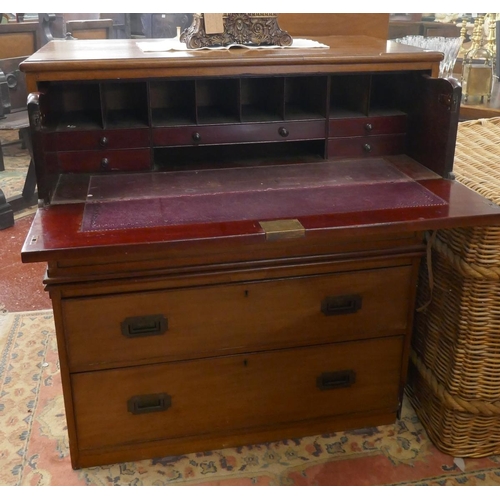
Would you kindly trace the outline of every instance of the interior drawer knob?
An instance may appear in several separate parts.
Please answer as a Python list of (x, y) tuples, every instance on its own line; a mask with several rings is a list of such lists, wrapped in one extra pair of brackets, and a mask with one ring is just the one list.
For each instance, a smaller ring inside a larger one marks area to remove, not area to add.
[(104, 170), (108, 169), (110, 165), (110, 160), (107, 158), (102, 158), (101, 163), (101, 168)]
[(363, 145), (363, 150), (366, 152), (370, 152), (372, 148), (370, 144), (367, 143)]
[(201, 136), (199, 132), (195, 132), (192, 134), (192, 138), (194, 142), (200, 142), (201, 140)]
[(280, 127), (278, 130), (279, 135), (282, 137), (288, 137), (289, 135), (289, 130), (284, 127)]
[(104, 136), (100, 138), (99, 141), (100, 146), (102, 146), (104, 147), (108, 145), (109, 141), (110, 140), (106, 137)]
[(366, 123), (364, 127), (366, 131), (372, 131), (373, 127), (374, 126), (370, 123)]

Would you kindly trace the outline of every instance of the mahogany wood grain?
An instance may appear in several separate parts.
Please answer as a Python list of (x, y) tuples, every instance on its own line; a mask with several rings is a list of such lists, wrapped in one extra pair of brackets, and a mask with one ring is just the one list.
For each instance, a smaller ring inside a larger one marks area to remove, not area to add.
[(427, 85), (413, 89), (418, 95), (414, 101), (417, 107), (409, 120), (408, 129), (408, 155), (442, 176), (446, 178), (453, 169), (454, 155), (461, 95), (461, 85), (453, 78), (448, 79), (428, 78)]
[(344, 118), (334, 119), (330, 118), (329, 123), (329, 138), (335, 137), (370, 136), (384, 134), (400, 134), (406, 132), (407, 124), (407, 118), (406, 114), (401, 113), (391, 116), (373, 116), (358, 118)]
[(63, 392), (64, 408), (69, 441), (69, 447), (72, 464), (77, 460), (79, 453), (76, 428), (74, 407), (73, 403), (71, 381), (65, 342), (64, 330), (64, 326), (62, 318), (60, 295), (58, 291), (54, 290), (50, 295), (52, 302), (56, 335), (58, 354)]
[[(24, 262), (71, 259), (85, 256), (90, 248), (93, 256), (111, 256), (129, 252), (181, 251), (186, 248), (203, 253), (209, 252), (209, 248), (242, 248), (250, 251), (270, 244), (265, 239), (265, 234), (256, 221), (241, 221), (146, 228), (138, 228), (134, 231), (124, 230), (84, 232), (80, 231), (84, 205), (80, 203), (39, 208), (22, 250), (22, 258)], [(330, 214), (302, 217), (300, 221), (306, 230), (306, 238), (320, 239), (365, 237), (371, 235), (387, 235), (469, 225), (485, 225), (498, 223), (500, 208), (459, 183), (442, 179), (420, 181), (421, 185), (445, 201), (446, 206), (438, 206), (348, 213)]]
[[(73, 374), (71, 378), (77, 422), (78, 448), (84, 450), (163, 439), (202, 435), (215, 435), (226, 432), (229, 426), (234, 431), (263, 428), (270, 422), (297, 422), (324, 417), (378, 410), (397, 410), (400, 361), (402, 352), (402, 336), (380, 339), (332, 344), (325, 346), (290, 349), (204, 359), (200, 360)], [(134, 396), (165, 393), (171, 396), (172, 406), (166, 410), (136, 415), (127, 410), (127, 401)], [(317, 380), (322, 374), (348, 370), (355, 371), (355, 381), (349, 386), (322, 390), (317, 387)]]
[(356, 414), (332, 416), (299, 422), (288, 422), (276, 424), (271, 423), (257, 430), (253, 429), (243, 429), (236, 433), (229, 431), (216, 435), (207, 435), (191, 436), (166, 440), (155, 440), (133, 444), (87, 450), (76, 450), (71, 455), (72, 468), (76, 469), (114, 463), (154, 458), (183, 455), (187, 453), (196, 453), (234, 447), (246, 446), (250, 443), (265, 445), (269, 442), (334, 432), (359, 429), (393, 424), (397, 418), (397, 411), (384, 410)]
[(132, 171), (151, 170), (151, 154), (149, 148), (138, 148), (136, 149), (125, 149), (94, 151), (71, 151), (61, 152), (57, 154), (58, 164), (61, 172), (66, 172), (78, 173), (85, 172), (95, 172)]
[(42, 134), (42, 139), (45, 151), (100, 150), (149, 147), (150, 143), (150, 137), (149, 129), (132, 129), (89, 131), (68, 132), (46, 133)]
[[(409, 233), (392, 237), (371, 237), (340, 240), (317, 239), (277, 240), (270, 244), (266, 242), (259, 246), (237, 249), (208, 247), (203, 259), (194, 249), (186, 248), (179, 252), (174, 251), (155, 253), (145, 255), (130, 253), (115, 256), (79, 258), (50, 262), (45, 282), (49, 289), (56, 285), (61, 288), (64, 297), (86, 296), (138, 291), (142, 290), (144, 279), (151, 290), (198, 285), (206, 285), (238, 281), (302, 276), (318, 273), (353, 271), (363, 269), (376, 269), (393, 265), (409, 265), (411, 258), (423, 256), (422, 234)], [(312, 243), (316, 253), (312, 257), (307, 249)], [(102, 281), (111, 276), (115, 279), (111, 284)], [(134, 282), (129, 281), (130, 276), (134, 278)], [(189, 271), (188, 276), (182, 273)], [(347, 252), (350, 258), (345, 258)]]
[(271, 141), (276, 142), (325, 138), (325, 120), (317, 120), (295, 122), (287, 121), (259, 124), (206, 125), (179, 127), (168, 127), (152, 128), (153, 146), (201, 145), (206, 144), (217, 144), (255, 142), (262, 142)]
[(361, 137), (347, 137), (328, 139), (328, 158), (358, 158), (374, 156), (391, 155), (395, 155), (404, 153), (406, 149), (406, 134), (389, 134), (385, 135), (373, 135)]
[[(69, 299), (63, 301), (63, 317), (67, 336), (66, 343), (71, 371), (95, 370), (115, 366), (128, 366), (153, 362), (196, 358), (245, 351), (254, 351), (402, 334), (406, 331), (410, 290), (411, 266), (317, 276), (235, 284), (148, 292), (146, 283), (140, 293), (109, 295), (97, 298)], [(168, 322), (168, 330), (163, 333), (148, 336), (126, 337), (121, 330), (121, 324), (126, 318), (161, 314)], [(349, 309), (327, 316), (322, 311), (322, 302), (328, 297), (339, 297), (358, 296), (361, 302), (356, 310)], [(387, 291), (381, 295), (380, 288)], [(107, 311), (104, 318), (101, 311)]]
[(37, 91), (37, 80), (54, 81), (66, 81), (117, 78), (143, 78), (145, 69), (149, 77), (218, 76), (248, 74), (261, 75), (314, 74), (320, 70), (326, 72), (353, 71), (382, 71), (412, 69), (430, 70), (436, 76), (443, 54), (436, 52), (425, 52), (417, 48), (363, 35), (359, 36), (342, 36), (314, 37), (330, 47), (326, 49), (270, 49), (227, 51), (199, 51), (195, 53), (187, 51), (143, 52), (137, 44), (137, 40), (103, 40), (52, 41), (37, 51), (36, 57), (30, 57), (20, 65), (21, 70), (26, 72), (28, 93)]

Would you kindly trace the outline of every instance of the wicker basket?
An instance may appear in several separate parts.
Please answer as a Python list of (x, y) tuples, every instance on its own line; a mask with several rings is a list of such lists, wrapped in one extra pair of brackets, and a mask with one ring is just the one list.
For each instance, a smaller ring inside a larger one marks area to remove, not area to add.
[[(411, 359), (407, 393), (430, 438), (441, 451), (459, 457), (481, 457), (500, 453), (500, 227), (489, 226), (481, 228), (472, 227), (438, 231), (431, 239), (432, 251), (429, 268), (427, 262), (423, 262), (420, 271), (414, 334), (412, 342)], [(500, 205), (500, 117), (459, 123), (454, 169), (457, 180)]]

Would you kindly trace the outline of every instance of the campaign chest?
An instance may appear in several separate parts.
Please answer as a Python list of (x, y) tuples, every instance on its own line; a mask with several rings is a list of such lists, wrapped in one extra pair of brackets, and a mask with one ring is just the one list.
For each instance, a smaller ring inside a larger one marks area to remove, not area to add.
[(440, 55), (367, 37), (324, 37), (327, 48), (145, 53), (134, 40), (82, 41), (52, 41), (23, 63), (28, 89), (40, 205), (22, 252), (23, 262), (47, 261), (46, 284), (53, 304), (73, 468), (140, 459), (393, 423), (397, 418), (405, 382), (419, 262), (425, 251), (424, 232), (446, 227), (499, 223), (500, 209), (453, 180), (452, 168), (460, 95), (458, 83), (437, 78)]

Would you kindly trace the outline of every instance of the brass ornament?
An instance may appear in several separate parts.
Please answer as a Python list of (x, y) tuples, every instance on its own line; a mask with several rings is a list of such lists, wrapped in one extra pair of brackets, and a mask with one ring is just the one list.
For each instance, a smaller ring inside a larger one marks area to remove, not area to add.
[(292, 45), (293, 39), (287, 32), (279, 28), (277, 20), (277, 14), (242, 14), (232, 13), (223, 15), (223, 23), (224, 29), (223, 33), (206, 34), (203, 14), (194, 14), (191, 26), (184, 30), (180, 37), (180, 41), (186, 43), (187, 48), (193, 49), (207, 47), (212, 47), (227, 46), (233, 44), (253, 46), (269, 45), (288, 46)]

